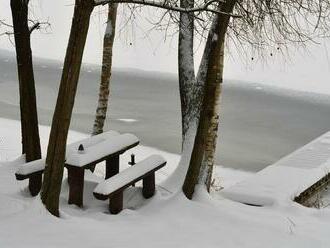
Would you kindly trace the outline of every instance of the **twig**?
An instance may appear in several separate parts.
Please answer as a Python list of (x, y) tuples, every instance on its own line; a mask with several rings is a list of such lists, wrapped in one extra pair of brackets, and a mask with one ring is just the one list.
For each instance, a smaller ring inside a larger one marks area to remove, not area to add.
[(202, 12), (210, 12), (216, 14), (225, 15), (230, 16), (234, 18), (239, 18), (242, 16), (229, 13), (228, 13), (210, 8), (209, 7), (212, 3), (219, 2), (224, 2), (221, 0), (211, 0), (205, 3), (204, 5), (192, 8), (183, 8), (179, 7), (176, 5), (172, 5), (167, 2), (168, 1), (161, 2), (150, 0), (95, 0), (95, 6), (104, 5), (108, 4), (109, 3), (127, 3), (138, 4), (155, 7), (168, 10), (175, 11), (183, 13)]

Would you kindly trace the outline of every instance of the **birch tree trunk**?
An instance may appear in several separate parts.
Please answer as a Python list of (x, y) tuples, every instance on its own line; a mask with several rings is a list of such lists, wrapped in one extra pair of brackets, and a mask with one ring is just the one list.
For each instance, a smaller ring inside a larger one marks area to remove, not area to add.
[(94, 0), (76, 0), (69, 41), (66, 53), (65, 59), (59, 91), (52, 123), (47, 153), (45, 173), (44, 174), (44, 181), (42, 187), (42, 191), (41, 195), (42, 201), (49, 212), (55, 216), (59, 216), (59, 199), (63, 174), (65, 157), (67, 136), (71, 118), (77, 87), (79, 77), (83, 54), (89, 26), (90, 16), (94, 7)]
[(101, 79), (99, 91), (99, 96), (98, 105), (96, 111), (95, 120), (94, 122), (92, 135), (96, 135), (102, 133), (107, 112), (109, 95), (110, 91), (110, 84), (112, 65), (113, 47), (115, 34), (116, 20), (117, 10), (118, 4), (110, 4), (109, 5), (106, 31), (105, 31), (103, 43), (103, 53), (102, 66)]
[[(213, 164), (210, 166), (205, 162), (203, 166), (203, 161), (207, 155), (206, 149), (209, 147), (215, 151), (215, 138), (208, 136), (213, 134), (217, 131), (219, 118), (219, 103), (221, 91), (221, 87), (223, 80), (223, 58), (224, 42), (225, 36), (229, 22), (229, 16), (221, 15), (216, 15), (212, 26), (215, 28), (210, 30), (207, 41), (210, 45), (208, 53), (207, 68), (205, 86), (203, 100), (198, 127), (194, 143), (192, 154), (187, 173), (182, 189), (188, 199), (192, 199), (195, 187), (198, 182), (208, 183), (207, 180), (211, 176)], [(221, 6), (221, 10), (228, 13), (232, 13), (236, 0), (229, 0)]]
[(214, 94), (214, 98), (213, 102), (214, 106), (213, 108), (208, 110), (209, 125), (206, 137), (206, 142), (204, 150), (204, 155), (203, 157), (201, 171), (199, 177), (199, 183), (203, 183), (206, 185), (207, 191), (210, 191), (213, 169), (215, 160), (215, 156), (217, 143), (219, 122), (220, 118), (219, 116), (220, 112), (220, 100), (222, 89), (223, 78), (224, 58), (224, 42), (223, 40), (218, 57), (219, 55), (219, 63), (217, 67), (218, 74), (215, 79)]
[[(184, 150), (184, 145), (187, 133), (191, 122), (196, 121), (197, 118), (193, 103), (194, 94), (196, 85), (194, 65), (194, 51), (193, 53), (194, 45), (194, 13), (180, 13), (179, 31), (178, 50), (178, 55), (179, 83), (181, 106), (182, 128), (182, 147)], [(180, 7), (185, 8), (194, 8), (194, 0), (181, 0)]]
[(15, 0), (10, 0), (11, 7), (14, 31), (15, 44), (17, 65), (19, 85), (20, 107), (22, 142), (22, 153), (25, 154), (27, 162), (42, 158), (41, 157), (41, 153), (39, 133), (35, 86), (35, 82), (33, 68), (32, 54), (30, 40), (31, 31), (30, 31), (28, 23), (28, 7), (29, 1)]
[[(199, 112), (196, 109), (194, 104), (195, 100), (197, 86), (195, 77), (194, 60), (194, 13), (180, 13), (178, 49), (178, 67), (180, 98), (181, 103), (182, 143), (181, 159), (176, 169), (166, 181), (165, 187), (172, 191), (176, 190), (181, 187), (188, 167), (193, 145), (194, 137), (196, 133), (198, 117)], [(180, 7), (185, 8), (190, 8), (194, 7), (194, 0), (181, 0)]]

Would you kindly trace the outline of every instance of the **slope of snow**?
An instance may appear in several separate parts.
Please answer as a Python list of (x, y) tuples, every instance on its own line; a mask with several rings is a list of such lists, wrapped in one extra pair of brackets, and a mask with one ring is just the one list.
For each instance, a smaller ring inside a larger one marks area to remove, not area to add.
[(253, 176), (230, 187), (222, 191), (222, 195), (230, 199), (240, 202), (255, 205), (265, 206), (263, 205), (281, 204), (292, 201), (294, 198), (307, 189), (330, 172), (330, 143), (328, 142), (330, 137), (330, 131), (321, 136), (289, 155), (288, 155), (277, 162), (260, 171)]
[[(329, 209), (318, 210), (305, 208), (289, 201), (286, 205), (260, 208), (245, 205), (225, 199), (217, 192), (213, 192), (212, 198), (197, 186), (196, 191), (196, 198), (192, 201), (187, 200), (181, 193), (173, 194), (160, 187), (154, 197), (148, 200), (142, 200), (139, 187), (131, 188), (124, 193), (124, 210), (118, 215), (108, 215), (107, 203), (94, 199), (92, 193), (100, 178), (93, 174), (86, 173), (84, 192), (85, 207), (81, 209), (67, 204), (68, 194), (68, 187), (65, 175), (60, 200), (61, 218), (56, 218), (50, 215), (41, 204), (39, 197), (33, 198), (28, 195), (26, 187), (27, 181), (16, 181), (14, 177), (15, 172), (22, 159), (15, 161), (7, 162), (20, 155), (19, 122), (0, 119), (0, 136), (2, 141), (0, 171), (0, 247), (123, 247), (185, 247), (266, 248), (308, 248), (313, 247), (328, 248), (330, 241), (329, 231), (330, 225), (330, 213)], [(159, 174), (161, 180), (165, 178), (178, 162), (179, 157), (174, 154), (163, 153), (152, 148), (138, 146), (135, 150), (137, 161), (153, 153), (161, 154), (168, 161), (167, 170)], [(224, 177), (222, 181), (230, 184), (250, 175), (219, 167), (217, 174)], [(40, 130), (44, 149), (48, 135), (49, 129), (42, 126)], [(69, 142), (73, 142), (83, 138), (88, 135), (71, 132)], [(125, 159), (123, 155), (123, 164), (129, 160), (129, 153)], [(235, 174), (239, 175), (236, 179)]]

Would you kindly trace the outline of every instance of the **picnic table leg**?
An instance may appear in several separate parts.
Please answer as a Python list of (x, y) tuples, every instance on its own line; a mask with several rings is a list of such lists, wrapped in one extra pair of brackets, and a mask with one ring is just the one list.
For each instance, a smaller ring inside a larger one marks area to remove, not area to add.
[(83, 197), (84, 177), (84, 169), (82, 168), (72, 166), (68, 166), (68, 172), (69, 192), (69, 197), (68, 204), (74, 204), (80, 207), (84, 206), (83, 205)]
[(40, 192), (42, 183), (42, 173), (37, 173), (33, 175), (29, 178), (29, 190), (32, 196), (35, 196)]
[(143, 187), (142, 192), (144, 197), (147, 199), (153, 196), (155, 192), (155, 172), (153, 172), (149, 174), (149, 175), (144, 178), (143, 179)]
[(122, 211), (123, 207), (123, 190), (121, 190), (114, 193), (113, 193), (109, 200), (109, 210), (111, 214), (117, 214)]
[(107, 179), (119, 173), (119, 155), (114, 155), (116, 156), (112, 156), (106, 159), (106, 172), (105, 179)]

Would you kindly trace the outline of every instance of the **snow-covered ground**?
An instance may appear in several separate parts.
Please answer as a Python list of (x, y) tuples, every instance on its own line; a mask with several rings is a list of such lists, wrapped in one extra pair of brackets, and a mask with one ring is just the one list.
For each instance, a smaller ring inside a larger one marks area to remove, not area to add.
[(231, 187), (224, 189), (221, 194), (230, 199), (236, 201), (252, 205), (263, 206), (277, 204), (287, 204), (287, 201), (292, 201), (307, 189), (327, 175), (330, 170), (330, 132), (327, 132), (304, 146), (273, 164), (258, 172), (252, 177), (250, 177), (238, 183)]
[[(330, 241), (329, 231), (330, 227), (330, 210), (326, 208), (321, 210), (305, 208), (293, 202), (289, 202), (284, 205), (270, 206), (261, 208), (244, 205), (222, 198), (218, 191), (214, 191), (211, 197), (198, 188), (196, 198), (192, 201), (187, 200), (181, 193), (172, 193), (159, 186), (157, 193), (152, 199), (143, 200), (138, 187), (125, 192), (125, 210), (118, 215), (110, 215), (107, 211), (107, 203), (93, 199), (92, 192), (100, 178), (92, 174), (86, 176), (84, 201), (85, 205), (83, 210), (67, 204), (68, 190), (65, 174), (60, 202), (61, 218), (56, 218), (52, 216), (44, 209), (38, 197), (33, 198), (28, 195), (26, 188), (27, 182), (19, 182), (15, 180), (14, 174), (20, 160), (9, 162), (20, 155), (20, 141), (19, 122), (10, 120), (0, 119), (0, 153), (1, 157), (0, 168), (0, 247), (181, 247), (223, 247), (227, 248), (240, 247), (261, 248), (304, 247), (329, 247)], [(169, 162), (165, 169), (158, 173), (157, 183), (165, 178), (175, 167), (179, 159), (178, 155), (163, 152), (149, 147), (140, 146), (134, 150), (138, 160), (153, 153), (161, 154)], [(247, 173), (219, 167), (215, 173), (224, 188), (251, 175)], [(49, 131), (49, 127), (40, 127), (43, 150), (45, 151)], [(76, 132), (70, 132), (69, 141), (74, 142), (87, 136)], [(129, 157), (129, 153), (123, 156), (122, 164), (127, 163)], [(102, 175), (102, 171), (99, 167), (96, 175)]]

